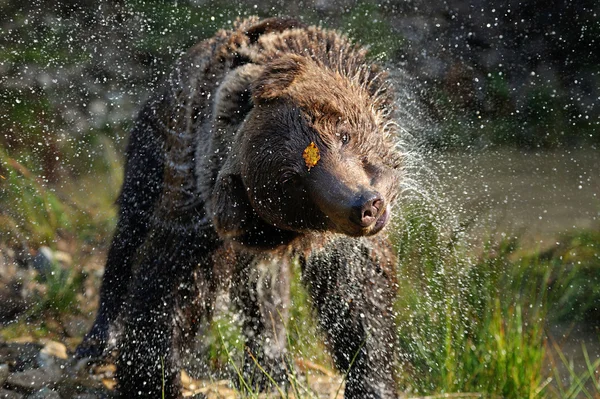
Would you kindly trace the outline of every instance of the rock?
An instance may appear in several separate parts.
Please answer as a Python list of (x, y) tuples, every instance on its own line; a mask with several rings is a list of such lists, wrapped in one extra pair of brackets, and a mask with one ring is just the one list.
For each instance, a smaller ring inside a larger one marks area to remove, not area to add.
[(28, 396), (27, 395), (27, 399), (61, 399), (60, 395), (55, 391), (51, 389), (47, 388), (43, 388)]
[[(93, 368), (93, 371), (94, 375), (103, 377), (104, 378), (113, 378), (116, 372), (116, 366), (113, 364), (102, 364)], [(182, 374), (186, 371), (182, 370)]]
[(6, 386), (20, 390), (31, 392), (39, 390), (46, 387), (54, 387), (59, 381), (62, 375), (60, 368), (56, 367), (57, 368), (37, 369), (31, 369), (11, 374), (8, 378), (5, 384)]
[(52, 250), (48, 247), (40, 247), (37, 253), (33, 259), (32, 265), (35, 270), (39, 273), (41, 279), (45, 279), (52, 271), (53, 265), (54, 260)]
[(14, 258), (14, 250), (10, 256), (5, 254), (6, 248), (0, 245), (0, 305), (0, 323), (5, 324), (12, 322), (30, 306), (31, 302), (26, 285), (33, 275), (30, 271), (21, 269)]
[(91, 328), (92, 320), (88, 318), (81, 316), (66, 316), (63, 325), (65, 332), (69, 337), (81, 337), (85, 335), (89, 330)]
[(12, 321), (20, 314), (26, 311), (29, 306), (28, 301), (23, 297), (19, 291), (19, 287), (15, 287), (15, 284), (9, 284), (0, 284), (0, 302), (2, 306), (0, 310), (0, 323), (6, 323)]
[(51, 370), (51, 373), (61, 375), (63, 370), (67, 367), (69, 363), (67, 351), (65, 345), (59, 342), (49, 340), (45, 340), (43, 349), (38, 354), (36, 359), (39, 367), (46, 370)]
[(43, 347), (39, 344), (27, 342), (29, 343), (8, 343), (0, 345), (0, 364), (7, 364), (11, 371), (22, 371), (28, 369), (33, 368), (38, 366), (36, 359), (38, 354)]
[(89, 368), (91, 363), (91, 359), (87, 358), (82, 358), (84, 359), (73, 359), (72, 364), (70, 368), (70, 370), (74, 375), (79, 376), (88, 376), (89, 374)]
[(99, 398), (107, 398), (105, 394), (106, 390), (100, 379), (90, 375), (89, 371), (86, 365), (88, 359), (84, 359), (77, 361), (71, 359), (67, 366), (64, 368), (60, 382), (56, 389), (62, 398), (68, 398), (70, 399), (82, 394), (92, 394)]
[(103, 389), (86, 389), (86, 390), (73, 395), (68, 398), (75, 399), (115, 399), (119, 396), (114, 391), (110, 391)]
[(65, 252), (59, 251), (55, 251), (53, 252), (54, 258), (54, 260), (64, 266), (71, 266), (72, 262), (72, 258), (71, 255)]
[(21, 394), (13, 391), (2, 389), (0, 387), (0, 399), (21, 399), (25, 396)]
[(67, 360), (61, 359), (46, 353), (40, 352), (36, 358), (36, 362), (38, 366), (38, 368), (47, 369), (53, 368), (57, 368), (59, 371), (63, 369), (67, 366), (68, 362)]
[(56, 264), (59, 264), (63, 266), (69, 266), (72, 262), (72, 258), (68, 253), (60, 251), (54, 251), (48, 247), (43, 246), (38, 249), (37, 255), (33, 259), (33, 267), (39, 274), (42, 279), (45, 279), (52, 271)]
[(44, 343), (44, 346), (40, 352), (60, 359), (66, 359), (68, 358), (66, 346), (60, 342), (54, 341), (49, 340)]
[(7, 364), (0, 364), (0, 387), (4, 384), (8, 377), (9, 373), (9, 369)]

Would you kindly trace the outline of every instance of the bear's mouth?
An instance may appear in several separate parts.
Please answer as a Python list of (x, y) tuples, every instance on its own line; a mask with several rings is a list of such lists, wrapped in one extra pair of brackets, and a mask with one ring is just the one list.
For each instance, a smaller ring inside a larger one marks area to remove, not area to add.
[(387, 207), (386, 207), (384, 211), (379, 217), (375, 223), (374, 228), (372, 228), (378, 232), (386, 225), (390, 218), (389, 206)]
[(379, 215), (377, 219), (373, 224), (373, 225), (366, 229), (367, 231), (365, 235), (372, 235), (376, 234), (382, 230), (387, 224), (390, 218), (390, 213), (389, 206), (386, 206), (386, 207), (383, 212)]

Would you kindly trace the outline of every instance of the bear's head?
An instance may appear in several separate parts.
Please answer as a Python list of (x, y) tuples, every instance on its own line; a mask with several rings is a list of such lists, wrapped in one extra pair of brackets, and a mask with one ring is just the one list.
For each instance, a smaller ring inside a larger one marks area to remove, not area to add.
[(226, 165), (219, 174), (213, 193), (213, 220), (220, 235), (247, 245), (272, 246), (285, 243), (299, 234), (312, 231), (328, 231), (354, 236), (368, 236), (380, 232), (390, 219), (391, 206), (398, 196), (402, 162), (385, 109), (387, 105), (373, 87), (381, 87), (365, 80), (363, 76), (373, 76), (360, 71), (353, 77), (328, 68), (307, 57), (288, 55), (267, 64), (251, 85), (253, 107), (238, 132)]

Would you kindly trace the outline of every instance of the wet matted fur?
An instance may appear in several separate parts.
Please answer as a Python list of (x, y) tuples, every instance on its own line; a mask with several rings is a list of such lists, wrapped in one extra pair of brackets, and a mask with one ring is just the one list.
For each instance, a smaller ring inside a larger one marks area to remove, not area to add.
[[(344, 372), (349, 370), (345, 394), (347, 398), (396, 398), (393, 374), (395, 338), (392, 306), (396, 291), (395, 275), (396, 257), (382, 230), (390, 219), (399, 191), (402, 165), (392, 113), (393, 99), (384, 72), (366, 59), (366, 50), (335, 31), (306, 26), (294, 20), (248, 18), (191, 48), (176, 64), (173, 71), (140, 112), (129, 142), (118, 224), (108, 256), (96, 322), (78, 349), (78, 356), (99, 356), (116, 347), (118, 388), (122, 397), (161, 397), (164, 376), (166, 398), (181, 397), (179, 377), (182, 351), (190, 347), (200, 324), (210, 321), (217, 288), (231, 275), (233, 300), (242, 312), (247, 349), (279, 384), (285, 384), (285, 326), (289, 309), (290, 259), (299, 258), (302, 274), (337, 367)], [(251, 385), (269, 382), (247, 359), (244, 374)], [(311, 142), (320, 150), (320, 160), (309, 169), (301, 155)]]

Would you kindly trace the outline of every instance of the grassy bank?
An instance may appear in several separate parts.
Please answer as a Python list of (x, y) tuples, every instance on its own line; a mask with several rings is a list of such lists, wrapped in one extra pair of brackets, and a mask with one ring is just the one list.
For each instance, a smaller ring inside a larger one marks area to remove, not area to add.
[[(587, 362), (579, 367), (571, 364), (547, 329), (554, 324), (588, 329), (591, 337), (598, 337), (600, 298), (600, 230), (581, 230), (559, 237), (555, 246), (542, 252), (520, 247), (518, 239), (490, 242), (483, 248), (473, 248), (464, 238), (464, 230), (449, 228), (442, 211), (423, 204), (414, 204), (403, 209), (392, 233), (400, 261), (397, 312), (399, 353), (397, 375), (402, 391), (412, 396), (465, 392), (478, 393), (484, 397), (533, 398), (598, 397), (600, 390), (598, 379), (600, 361), (595, 353), (588, 353)], [(54, 338), (76, 343), (82, 332), (65, 332), (74, 317), (90, 320), (94, 309), (84, 305), (93, 301), (99, 279), (97, 254), (106, 250), (115, 220), (114, 202), (121, 178), (121, 162), (110, 139), (100, 140), (102, 150), (95, 161), (93, 174), (71, 175), (65, 180), (46, 182), (33, 172), (35, 165), (24, 165), (2, 152), (1, 242), (5, 258), (4, 267), (11, 260), (29, 271), (41, 245), (67, 252), (73, 257), (70, 266), (56, 263), (52, 273), (42, 277), (36, 271), (22, 278), (21, 284), (27, 284), (29, 278), (34, 286), (30, 306), (0, 330), (1, 336), (8, 340), (24, 335)], [(331, 362), (322, 347), (313, 343), (320, 337), (311, 314), (309, 301), (296, 272), (293, 288), (293, 305), (288, 338), (293, 358), (301, 358), (331, 369)], [(213, 368), (225, 369), (243, 350), (234, 317), (227, 313), (220, 316), (211, 330), (206, 353)]]
[[(443, 234), (430, 210), (417, 208), (408, 210), (397, 239), (402, 266), (398, 302), (398, 334), (401, 348), (399, 374), (405, 390), (419, 394), (462, 392), (483, 393), (486, 397), (531, 398), (597, 397), (600, 393), (598, 379), (600, 360), (597, 356), (587, 364), (581, 375), (576, 375), (572, 366), (566, 368), (567, 375), (562, 375), (556, 366), (551, 374), (544, 367), (549, 361), (568, 362), (561, 352), (547, 328), (559, 322), (572, 327), (577, 325), (588, 330), (593, 343), (599, 339), (598, 311), (600, 304), (598, 290), (600, 234), (597, 230), (572, 232), (560, 238), (560, 244), (542, 253), (520, 248), (518, 239), (489, 243), (483, 248), (471, 248), (451, 232)], [(573, 384), (565, 388), (564, 378)]]

